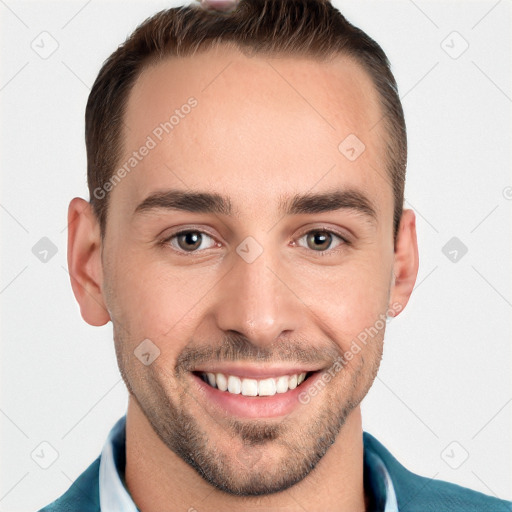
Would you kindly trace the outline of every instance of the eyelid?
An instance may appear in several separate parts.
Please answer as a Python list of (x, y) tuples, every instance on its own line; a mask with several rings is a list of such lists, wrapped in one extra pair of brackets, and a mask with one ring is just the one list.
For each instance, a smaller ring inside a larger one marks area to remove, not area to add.
[(189, 252), (177, 249), (171, 246), (171, 240), (178, 236), (186, 234), (190, 232), (197, 233), (208, 236), (214, 241), (216, 246), (219, 243), (216, 237), (212, 234), (205, 230), (201, 228), (196, 228), (192, 226), (190, 227), (181, 228), (167, 235), (162, 239), (158, 241), (158, 244), (162, 246), (170, 246), (173, 251), (178, 254), (188, 256), (186, 255), (198, 254), (202, 252), (209, 250), (205, 249), (193, 251), (189, 251)]
[[(297, 240), (302, 238), (306, 235), (312, 232), (323, 232), (331, 234), (339, 238), (341, 242), (338, 246), (332, 249), (330, 248), (324, 251), (317, 251), (309, 250), (312, 254), (320, 256), (326, 256), (330, 255), (335, 254), (344, 249), (344, 246), (348, 246), (352, 244), (348, 236), (344, 234), (333, 228), (326, 226), (318, 226), (316, 227), (310, 227), (303, 231), (302, 234), (297, 237)], [(307, 250), (309, 249), (307, 247), (299, 246)]]
[(349, 235), (329, 226), (319, 226), (309, 227), (299, 234), (299, 238), (311, 232), (325, 232), (336, 235), (343, 240), (347, 244), (351, 243)]

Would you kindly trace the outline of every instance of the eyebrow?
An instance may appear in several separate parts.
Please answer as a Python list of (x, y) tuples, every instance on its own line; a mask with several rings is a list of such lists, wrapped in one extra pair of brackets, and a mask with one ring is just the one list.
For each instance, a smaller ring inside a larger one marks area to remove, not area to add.
[(365, 216), (373, 223), (377, 221), (377, 210), (370, 199), (363, 193), (355, 189), (347, 189), (343, 190), (337, 190), (315, 194), (311, 193), (301, 195), (297, 194), (288, 199), (281, 199), (279, 208), (280, 212), (286, 215), (311, 214), (342, 210), (352, 210)]
[(232, 215), (233, 209), (229, 198), (220, 195), (215, 193), (203, 192), (191, 192), (171, 189), (157, 192), (144, 199), (135, 209), (134, 214), (155, 210), (162, 209), (178, 210), (197, 213), (211, 213), (227, 215)]
[[(374, 224), (377, 220), (377, 211), (371, 200), (361, 191), (354, 189), (344, 189), (318, 193), (297, 194), (290, 197), (280, 197), (278, 211), (282, 215), (314, 214), (342, 210), (351, 210), (363, 215)], [(134, 210), (134, 214), (149, 212), (162, 209), (184, 211), (196, 213), (205, 213), (218, 214), (230, 216), (234, 214), (234, 209), (229, 198), (216, 193), (170, 189), (153, 193), (144, 199)]]

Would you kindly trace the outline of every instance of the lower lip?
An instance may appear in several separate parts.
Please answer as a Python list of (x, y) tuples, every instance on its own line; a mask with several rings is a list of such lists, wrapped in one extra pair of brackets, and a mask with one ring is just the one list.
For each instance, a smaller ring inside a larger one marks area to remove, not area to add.
[(283, 393), (277, 393), (272, 396), (264, 396), (248, 397), (241, 394), (233, 394), (227, 391), (222, 391), (207, 384), (202, 378), (195, 374), (191, 374), (199, 388), (201, 395), (205, 397), (207, 407), (212, 406), (222, 409), (225, 414), (230, 415), (248, 418), (268, 418), (288, 415), (298, 407), (303, 405), (299, 400), (299, 395), (307, 391), (310, 386), (314, 384), (317, 379), (321, 378), (322, 372), (318, 370), (296, 388)]

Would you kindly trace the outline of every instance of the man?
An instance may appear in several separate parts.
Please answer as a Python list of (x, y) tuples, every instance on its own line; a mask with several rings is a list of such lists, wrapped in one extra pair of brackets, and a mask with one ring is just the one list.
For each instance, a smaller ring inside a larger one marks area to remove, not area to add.
[(243, 0), (235, 6), (222, 1), (217, 9), (195, 5), (161, 12), (145, 22), (105, 63), (91, 91), (85, 114), (90, 202), (75, 197), (69, 207), (68, 263), (73, 289), (86, 322), (97, 327), (112, 320), (119, 368), (130, 394), (127, 413), (113, 428), (101, 454), (60, 499), (42, 510), (162, 511), (289, 510), (326, 511), (510, 511), (510, 503), (445, 482), (430, 480), (410, 473), (372, 436), (362, 431), (360, 404), (376, 377), (382, 354), (386, 320), (399, 314), (407, 304), (417, 276), (418, 258), (414, 212), (402, 208), (406, 161), (405, 124), (395, 82), (382, 48), (349, 22), (325, 0)]

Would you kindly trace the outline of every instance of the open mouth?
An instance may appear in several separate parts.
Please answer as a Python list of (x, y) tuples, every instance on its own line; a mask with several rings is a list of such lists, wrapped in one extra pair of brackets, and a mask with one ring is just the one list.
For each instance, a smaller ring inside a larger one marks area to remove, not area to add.
[(236, 395), (238, 394), (249, 397), (266, 396), (273, 396), (277, 394), (282, 394), (301, 386), (304, 382), (319, 371), (313, 371), (267, 378), (261, 379), (246, 378), (222, 373), (214, 373), (198, 371), (194, 371), (193, 374), (200, 378), (210, 386), (224, 392)]

